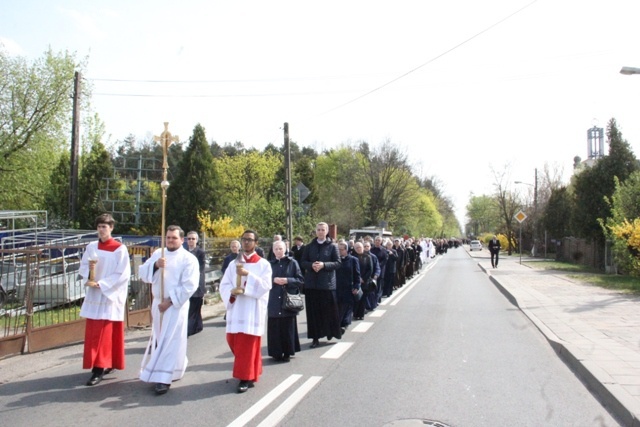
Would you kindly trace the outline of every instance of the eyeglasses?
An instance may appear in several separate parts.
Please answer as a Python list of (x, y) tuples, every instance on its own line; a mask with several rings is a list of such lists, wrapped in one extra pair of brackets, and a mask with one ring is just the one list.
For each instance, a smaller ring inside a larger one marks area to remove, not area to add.
[(187, 238), (187, 240), (198, 240), (195, 238)]
[(256, 239), (248, 238), (241, 238), (241, 241), (244, 242), (251, 243), (249, 242), (254, 242), (255, 240)]

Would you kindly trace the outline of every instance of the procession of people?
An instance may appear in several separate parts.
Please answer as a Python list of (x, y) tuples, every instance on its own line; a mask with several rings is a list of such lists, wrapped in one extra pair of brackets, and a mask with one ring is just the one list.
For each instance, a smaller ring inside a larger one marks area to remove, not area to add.
[[(267, 333), (267, 355), (277, 362), (289, 362), (301, 349), (297, 318), (304, 311), (310, 350), (319, 347), (323, 338), (340, 340), (354, 321), (363, 320), (366, 314), (375, 310), (382, 301), (404, 285), (437, 255), (440, 242), (429, 239), (366, 237), (358, 241), (334, 240), (329, 234), (328, 223), (319, 222), (308, 244), (301, 236), (295, 236), (293, 248), (289, 248), (287, 240), (276, 234), (268, 252), (259, 247), (257, 231), (247, 229), (238, 240), (231, 241), (229, 255), (225, 256), (219, 292), (225, 308), (226, 340), (234, 358), (232, 376), (238, 380), (236, 391), (242, 393), (255, 386), (263, 372), (262, 337)], [(187, 338), (203, 330), (201, 313), (204, 291), (205, 251), (198, 246), (198, 233), (190, 230), (185, 243), (185, 232), (177, 225), (168, 225), (161, 247), (154, 251), (139, 268), (138, 277), (151, 287), (151, 335), (140, 367), (139, 380), (153, 384), (156, 395), (166, 394), (174, 381), (182, 379), (188, 366)], [(86, 280), (87, 294), (80, 314), (87, 319), (83, 368), (93, 370), (87, 386), (98, 385), (106, 374), (125, 368), (124, 343), (124, 314), (130, 270), (128, 251), (125, 246), (111, 236), (116, 221), (106, 212), (95, 219), (99, 240), (88, 245), (82, 258), (80, 273)]]

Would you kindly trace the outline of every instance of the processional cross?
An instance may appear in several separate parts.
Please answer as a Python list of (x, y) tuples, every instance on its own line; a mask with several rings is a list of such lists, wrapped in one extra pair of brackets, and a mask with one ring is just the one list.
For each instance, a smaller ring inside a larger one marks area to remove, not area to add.
[[(163, 151), (163, 175), (161, 185), (162, 191), (161, 240), (161, 257), (164, 258), (165, 240), (165, 222), (166, 200), (166, 191), (169, 186), (167, 178), (168, 161), (167, 159), (169, 146), (174, 142), (178, 142), (179, 140), (178, 135), (174, 136), (169, 132), (168, 127), (169, 123), (164, 121), (164, 131), (158, 136), (154, 136), (154, 141), (161, 144)], [(164, 267), (161, 271), (161, 301), (164, 301)]]

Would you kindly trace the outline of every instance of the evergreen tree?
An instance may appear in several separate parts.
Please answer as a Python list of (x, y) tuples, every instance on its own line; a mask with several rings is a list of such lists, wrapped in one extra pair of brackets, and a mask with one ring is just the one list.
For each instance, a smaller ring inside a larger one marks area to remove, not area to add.
[(607, 128), (607, 139), (609, 146), (609, 155), (597, 161), (595, 165), (576, 176), (574, 180), (575, 203), (573, 211), (573, 222), (574, 228), (579, 237), (594, 239), (601, 241), (605, 238), (599, 221), (602, 221), (611, 216), (611, 208), (605, 198), (611, 198), (615, 190), (615, 176), (623, 183), (630, 176), (632, 172), (638, 169), (638, 163), (628, 142), (622, 138), (622, 134), (618, 129), (615, 119), (610, 119)]
[(167, 191), (167, 202), (166, 221), (167, 225), (173, 224), (181, 226), (186, 232), (190, 230), (200, 231), (200, 226), (197, 216), (199, 211), (207, 211), (211, 213), (217, 213), (218, 190), (220, 186), (219, 179), (209, 145), (206, 140), (205, 130), (201, 125), (197, 124), (190, 139), (187, 147), (181, 159), (176, 167), (176, 171)]
[(78, 189), (78, 224), (81, 229), (94, 229), (94, 219), (102, 213), (106, 212), (107, 208), (102, 201), (106, 198), (106, 178), (114, 177), (113, 167), (110, 156), (101, 141), (95, 140), (85, 161), (80, 174)]
[(63, 151), (60, 157), (58, 164), (51, 174), (48, 187), (45, 194), (45, 206), (51, 219), (55, 218), (59, 220), (67, 220), (69, 216), (70, 177), (70, 153), (67, 151)]
[(570, 227), (571, 223), (569, 213), (572, 209), (572, 198), (567, 188), (563, 186), (557, 189), (552, 189), (546, 208), (542, 217), (543, 226), (551, 238), (559, 239), (563, 237), (572, 235)]

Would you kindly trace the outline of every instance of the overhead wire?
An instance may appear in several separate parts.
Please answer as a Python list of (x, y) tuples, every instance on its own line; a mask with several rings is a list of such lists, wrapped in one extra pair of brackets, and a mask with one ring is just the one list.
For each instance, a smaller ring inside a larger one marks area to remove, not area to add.
[(391, 80), (363, 94), (344, 103), (325, 111), (318, 115), (324, 115), (344, 107), (372, 94), (400, 80), (452, 52), (471, 41), (506, 21), (534, 4), (538, 0), (534, 0), (512, 13), (461, 42), (447, 50), (439, 54), (414, 68)]

